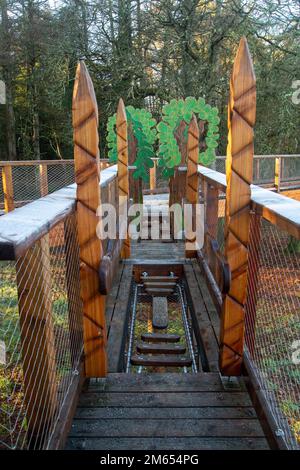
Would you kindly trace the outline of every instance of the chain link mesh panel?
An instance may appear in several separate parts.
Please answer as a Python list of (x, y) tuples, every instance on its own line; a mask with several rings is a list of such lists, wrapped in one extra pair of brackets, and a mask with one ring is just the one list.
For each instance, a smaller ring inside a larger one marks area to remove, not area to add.
[(249, 274), (248, 294), (246, 308), (246, 329), (245, 334), (246, 344), (257, 373), (261, 388), (269, 404), (278, 425), (278, 433), (283, 436), (289, 448), (300, 448), (300, 276), (300, 241), (294, 239), (287, 233), (263, 219), (261, 220), (259, 215), (252, 213), (250, 229)]
[(80, 366), (83, 350), (82, 321), (82, 308), (79, 290), (79, 253), (76, 224), (76, 215), (72, 214), (54, 228), (15, 262), (0, 262), (0, 343), (1, 348), (0, 367), (0, 448), (19, 449), (46, 449), (51, 447), (51, 441), (63, 408), (70, 398), (69, 393), (80, 372)]

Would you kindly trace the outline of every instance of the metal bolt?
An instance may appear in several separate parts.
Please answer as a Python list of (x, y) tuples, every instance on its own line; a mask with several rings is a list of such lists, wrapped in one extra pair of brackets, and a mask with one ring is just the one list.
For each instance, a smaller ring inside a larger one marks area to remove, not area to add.
[(275, 430), (275, 435), (278, 437), (284, 437), (285, 434), (283, 430), (279, 428)]

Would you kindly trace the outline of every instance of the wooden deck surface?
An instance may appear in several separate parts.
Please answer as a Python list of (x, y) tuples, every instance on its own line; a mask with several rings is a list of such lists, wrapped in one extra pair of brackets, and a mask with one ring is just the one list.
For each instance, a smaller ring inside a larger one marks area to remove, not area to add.
[[(109, 376), (104, 379), (92, 379), (87, 390), (82, 393), (66, 446), (67, 449), (94, 450), (117, 450), (140, 449), (144, 450), (209, 449), (215, 450), (268, 449), (269, 446), (245, 385), (243, 378), (232, 381), (221, 379), (218, 368), (219, 338), (219, 318), (197, 261), (184, 259), (184, 242), (164, 243), (160, 241), (143, 240), (131, 243), (131, 259), (121, 264), (112, 289), (107, 299), (106, 316), (108, 328), (108, 338)], [(128, 303), (129, 298), (133, 264), (150, 260), (155, 264), (169, 261), (182, 263), (186, 284), (186, 290), (193, 312), (193, 328), (198, 346), (202, 348), (204, 358), (197, 374), (172, 373), (132, 374), (121, 373), (124, 344), (124, 333), (127, 327)]]
[(248, 394), (245, 390), (242, 381), (237, 389), (225, 390), (218, 373), (184, 374), (111, 374), (106, 378), (91, 382), (89, 389), (82, 394), (75, 418), (68, 439), (66, 449), (124, 450), (133, 449), (152, 450), (171, 449), (225, 449), (268, 449), (268, 445)]

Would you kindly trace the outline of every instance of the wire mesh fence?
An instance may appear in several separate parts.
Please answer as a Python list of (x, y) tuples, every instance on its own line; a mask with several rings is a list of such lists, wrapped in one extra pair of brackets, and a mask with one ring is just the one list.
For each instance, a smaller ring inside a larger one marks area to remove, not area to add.
[[(75, 182), (74, 165), (74, 160), (60, 160), (56, 161), (43, 161), (21, 162), (14, 162), (11, 165), (5, 164), (6, 168), (10, 166), (12, 173), (12, 187), (8, 188), (11, 192), (14, 208), (19, 207), (60, 189)], [(0, 209), (3, 210), (5, 197), (3, 187), (3, 180), (2, 175), (4, 167), (0, 163)], [(109, 162), (105, 159), (100, 161), (100, 169), (102, 170), (110, 166)]]
[(77, 237), (76, 214), (71, 214), (31, 247), (26, 253), (15, 262), (0, 261), (0, 439), (0, 448), (19, 449), (46, 449), (52, 447), (60, 417), (70, 398), (69, 394), (74, 384), (79, 378), (83, 348), (82, 325), (82, 308), (79, 289), (79, 255)]
[[(282, 156), (278, 155), (259, 155), (254, 156), (253, 169), (253, 183), (257, 185), (273, 185), (275, 181), (276, 167), (276, 159), (279, 159), (280, 177), (282, 184), (287, 187), (295, 181), (299, 181), (300, 177), (300, 160), (299, 155), (286, 155)], [(226, 173), (225, 162), (226, 164), (226, 156), (218, 156), (215, 161), (214, 168), (217, 172)]]
[(261, 218), (258, 214), (252, 213), (250, 229), (249, 276), (248, 292), (246, 308), (246, 327), (245, 334), (246, 344), (260, 383), (261, 388), (269, 404), (278, 426), (277, 434), (284, 438), (289, 448), (294, 449), (300, 449), (300, 295), (300, 242), (276, 226)]

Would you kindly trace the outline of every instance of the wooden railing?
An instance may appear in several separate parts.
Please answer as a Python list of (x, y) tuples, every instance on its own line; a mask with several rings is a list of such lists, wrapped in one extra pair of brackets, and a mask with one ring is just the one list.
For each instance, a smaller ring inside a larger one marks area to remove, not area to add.
[[(74, 159), (63, 159), (61, 160), (39, 160), (17, 161), (0, 161), (0, 208), (7, 212), (46, 195), (67, 185), (71, 184), (75, 181), (74, 170)], [(100, 160), (100, 170), (107, 168), (110, 164), (107, 158)]]
[[(11, 392), (12, 414), (9, 425), (1, 421), (5, 418), (5, 412), (1, 408), (0, 431), (0, 442), (5, 428), (11, 442), (18, 447), (35, 448), (60, 448), (67, 434), (80, 390), (86, 375), (86, 355), (82, 354), (90, 349), (91, 343), (83, 327), (84, 308), (80, 294), (81, 288), (89, 289), (89, 280), (80, 278), (80, 244), (78, 240), (78, 217), (76, 202), (76, 184), (73, 184), (0, 217), (0, 264), (1, 278), (5, 280), (5, 273), (10, 272), (10, 283), (7, 291), (2, 291), (2, 297), (6, 308), (2, 309), (3, 318), (0, 323), (2, 341), (11, 330), (3, 330), (8, 322), (13, 322), (14, 328), (13, 344), (5, 341), (7, 364), (0, 372), (2, 379), (6, 381)], [(102, 202), (117, 205), (118, 192), (117, 187), (117, 167), (113, 166), (102, 171), (100, 183)], [(13, 385), (18, 374), (23, 376), (17, 392)], [(10, 311), (15, 308), (15, 315)]]
[[(62, 448), (76, 407), (78, 395), (85, 378), (105, 376), (107, 371), (105, 300), (121, 255), (124, 241), (117, 230), (117, 243), (112, 247), (110, 241), (102, 240), (97, 232), (102, 221), (98, 210), (102, 204), (108, 203), (115, 208), (119, 207), (121, 164), (124, 149), (118, 142), (119, 158), (118, 165), (111, 166), (101, 171), (98, 150), (98, 112), (92, 83), (84, 63), (80, 63), (77, 70), (73, 101), (74, 153), (75, 159), (75, 182), (47, 195), (47, 180), (44, 171), (39, 171), (42, 197), (0, 217), (0, 247), (1, 299), (3, 303), (0, 320), (1, 362), (0, 374), (1, 384), (7, 385), (7, 395), (1, 387), (1, 397), (0, 444), (10, 448)], [(7, 182), (11, 182), (11, 167), (8, 163), (3, 166), (5, 175), (5, 190), (9, 194)], [(128, 171), (122, 171), (122, 183), (128, 179)], [(130, 243), (125, 237), (126, 250), (130, 250)], [(13, 203), (11, 192), (9, 200), (6, 194), (6, 201)], [(120, 226), (117, 212), (116, 224)], [(127, 162), (124, 156), (122, 166)], [(124, 130), (127, 125), (125, 116)]]
[[(0, 161), (0, 173), (1, 177), (0, 188), (0, 209), (8, 212), (27, 203), (44, 196), (66, 185), (70, 184), (75, 180), (74, 171), (74, 159), (62, 160), (16, 161)], [(274, 188), (277, 192), (300, 189), (300, 167), (294, 176), (285, 175), (291, 161), (300, 161), (300, 155), (254, 155), (253, 165), (253, 181), (257, 184), (270, 189)], [(154, 166), (149, 169), (149, 183), (142, 187), (140, 182), (132, 178), (135, 167), (129, 164), (129, 173), (131, 193), (131, 197), (137, 200), (141, 192), (146, 195), (151, 194), (165, 193), (169, 192), (168, 182), (163, 180), (159, 176), (157, 165), (158, 158), (153, 157)], [(216, 156), (215, 169), (222, 173), (225, 169), (226, 156)], [(100, 159), (100, 170), (104, 169), (111, 165), (108, 159)], [(263, 171), (263, 166), (267, 163), (268, 168)], [(263, 172), (267, 172), (267, 176), (263, 176)], [(292, 173), (291, 169), (288, 173)]]
[[(254, 155), (253, 160), (253, 180), (256, 185), (273, 188), (277, 191), (286, 190), (294, 188), (300, 188), (300, 165), (298, 162), (300, 161), (300, 154), (285, 154), (281, 155), (271, 154), (267, 155)], [(216, 156), (215, 169), (220, 172), (225, 173), (225, 166), (226, 156)], [(289, 168), (289, 166), (293, 161), (298, 164), (297, 169)]]

